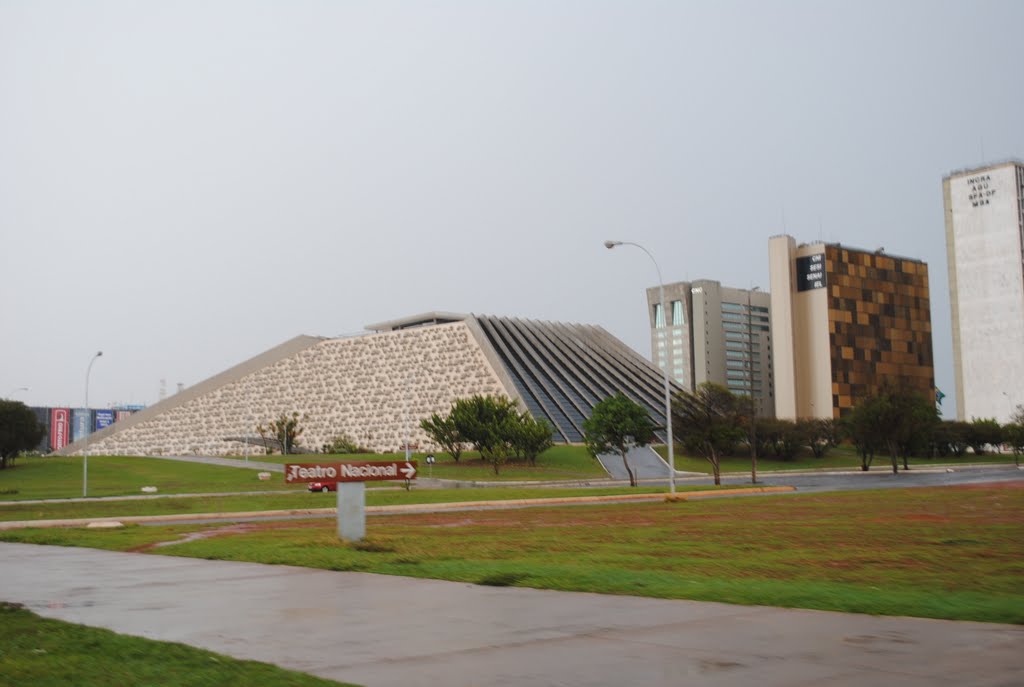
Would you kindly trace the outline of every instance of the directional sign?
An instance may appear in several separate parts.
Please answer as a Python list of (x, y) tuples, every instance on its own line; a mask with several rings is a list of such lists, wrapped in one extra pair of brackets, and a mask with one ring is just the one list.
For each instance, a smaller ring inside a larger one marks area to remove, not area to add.
[(417, 474), (417, 461), (365, 461), (360, 462), (311, 463), (289, 464), (284, 465), (286, 483), (323, 482), (402, 481), (415, 479)]

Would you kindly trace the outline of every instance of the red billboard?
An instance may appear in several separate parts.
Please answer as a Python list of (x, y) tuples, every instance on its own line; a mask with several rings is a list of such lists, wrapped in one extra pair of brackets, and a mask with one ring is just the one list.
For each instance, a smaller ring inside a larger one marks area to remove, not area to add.
[(71, 425), (70, 420), (70, 408), (51, 408), (50, 413), (50, 448), (54, 451), (60, 450), (70, 442)]

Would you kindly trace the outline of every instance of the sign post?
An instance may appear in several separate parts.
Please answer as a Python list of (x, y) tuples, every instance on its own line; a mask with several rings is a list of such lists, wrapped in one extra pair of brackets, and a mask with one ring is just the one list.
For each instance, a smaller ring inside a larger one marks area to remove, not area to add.
[(409, 481), (415, 479), (417, 474), (417, 461), (364, 461), (362, 462), (285, 464), (284, 469), (286, 483), (337, 482), (337, 530), (339, 538), (345, 541), (361, 541), (365, 536), (365, 481)]

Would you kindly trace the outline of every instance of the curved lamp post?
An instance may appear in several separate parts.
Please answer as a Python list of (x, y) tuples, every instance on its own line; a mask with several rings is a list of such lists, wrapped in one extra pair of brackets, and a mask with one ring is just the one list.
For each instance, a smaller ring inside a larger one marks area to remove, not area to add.
[[(83, 449), (83, 497), (87, 496), (88, 464), (88, 447), (90, 434), (87, 433), (85, 445)], [(89, 379), (92, 367), (96, 360), (103, 355), (102, 351), (98, 351), (91, 359), (87, 369), (85, 387), (85, 408), (88, 413), (89, 407)]]
[[(664, 387), (666, 431), (667, 439), (669, 476), (670, 480), (670, 493), (674, 495), (676, 490), (674, 459), (674, 447), (672, 425), (670, 387), (667, 367), (662, 367)], [(667, 326), (668, 315), (666, 309), (662, 275), (657, 262), (651, 253), (638, 243), (608, 240), (603, 243), (608, 250), (621, 245), (635, 246), (648, 255), (655, 267), (658, 278), (659, 290), (659, 296), (662, 314)]]
[(18, 387), (11, 390), (4, 398), (11, 399), (14, 394), (23, 391), (28, 391), (30, 387)]

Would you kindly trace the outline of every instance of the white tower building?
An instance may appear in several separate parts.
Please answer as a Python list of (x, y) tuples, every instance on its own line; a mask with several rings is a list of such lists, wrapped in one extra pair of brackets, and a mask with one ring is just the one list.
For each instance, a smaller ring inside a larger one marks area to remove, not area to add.
[(958, 419), (991, 418), (1006, 424), (1016, 405), (1024, 403), (1024, 162), (1010, 161), (979, 168), (954, 172), (943, 178), (943, 184)]

